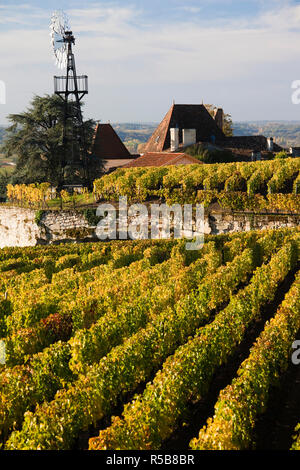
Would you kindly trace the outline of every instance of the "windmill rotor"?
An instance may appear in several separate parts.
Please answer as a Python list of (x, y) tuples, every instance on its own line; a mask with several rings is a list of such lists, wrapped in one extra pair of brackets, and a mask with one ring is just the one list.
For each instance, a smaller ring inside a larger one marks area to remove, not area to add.
[(55, 58), (56, 65), (61, 69), (65, 68), (67, 65), (67, 58), (68, 48), (66, 40), (67, 33), (70, 29), (68, 19), (66, 15), (63, 11), (55, 11), (51, 17), (50, 32), (51, 42)]

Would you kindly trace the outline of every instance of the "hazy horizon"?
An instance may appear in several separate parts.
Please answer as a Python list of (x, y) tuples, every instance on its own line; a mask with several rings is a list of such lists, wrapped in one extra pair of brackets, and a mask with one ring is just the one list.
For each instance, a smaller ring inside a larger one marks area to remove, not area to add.
[[(270, 123), (274, 123), (274, 124), (278, 123), (295, 124), (299, 123), (300, 125), (300, 120), (253, 120), (249, 121), (245, 120), (246, 121), (233, 121), (233, 124), (244, 124), (242, 123), (249, 124)], [(132, 121), (124, 121), (109, 122), (112, 126), (117, 125), (126, 125), (124, 124), (133, 125), (140, 125), (151, 126), (155, 126), (159, 125), (160, 121), (152, 121), (148, 122), (144, 121)], [(0, 123), (0, 127), (4, 128), (9, 127), (9, 124), (6, 124)], [(104, 121), (103, 121), (103, 123), (109, 123)]]

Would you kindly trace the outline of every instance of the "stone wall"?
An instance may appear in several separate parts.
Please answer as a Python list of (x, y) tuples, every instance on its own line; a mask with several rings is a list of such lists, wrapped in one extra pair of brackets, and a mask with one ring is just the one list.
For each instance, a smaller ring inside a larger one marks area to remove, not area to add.
[(15, 207), (10, 207), (0, 206), (0, 248), (8, 246), (34, 246), (38, 244), (47, 244), (71, 241), (95, 241), (95, 228), (90, 227), (82, 212), (74, 211), (43, 211), (37, 221), (38, 212), (34, 210)]
[(11, 207), (11, 208), (0, 206), (0, 248), (8, 246), (31, 246), (36, 245), (40, 235), (40, 228), (34, 223), (35, 215), (35, 211)]
[(50, 243), (76, 240), (85, 241), (91, 241), (96, 239), (95, 231), (95, 227), (90, 226), (83, 213), (79, 211), (73, 211), (45, 211), (42, 216), (38, 224), (40, 231), (40, 243)]
[[(95, 232), (95, 226), (90, 226), (83, 213), (79, 211), (45, 211), (37, 218), (38, 213), (34, 210), (26, 209), (15, 207), (0, 206), (0, 248), (8, 246), (34, 246), (40, 244), (47, 244), (71, 241), (77, 242), (98, 241)], [(205, 234), (217, 234), (241, 231), (268, 229), (284, 227), (295, 227), (300, 225), (300, 215), (261, 214), (233, 213), (219, 211), (210, 213), (205, 216)]]
[(244, 231), (270, 229), (275, 229), (285, 227), (295, 227), (300, 225), (300, 215), (263, 214), (239, 213), (217, 212), (212, 212), (206, 217), (205, 224), (205, 234), (218, 234), (231, 232)]

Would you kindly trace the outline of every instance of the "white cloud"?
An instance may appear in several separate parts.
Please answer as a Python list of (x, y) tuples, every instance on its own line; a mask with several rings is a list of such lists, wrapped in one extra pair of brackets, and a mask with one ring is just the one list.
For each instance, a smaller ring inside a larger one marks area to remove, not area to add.
[[(184, 86), (207, 83), (221, 83), (226, 80), (241, 81), (237, 93), (241, 95), (243, 91), (243, 81), (255, 76), (264, 77), (265, 82), (261, 81), (259, 86), (267, 88), (274, 77), (274, 71), (286, 67), (290, 68), (298, 59), (300, 47), (299, 23), (300, 17), (300, 6), (280, 1), (274, 9), (267, 11), (254, 18), (250, 18), (204, 22), (196, 16), (184, 21), (168, 22), (167, 17), (164, 22), (157, 24), (144, 17), (143, 12), (129, 5), (122, 7), (98, 3), (82, 9), (72, 9), (67, 12), (77, 40), (75, 46), (78, 73), (88, 73), (91, 89), (98, 94), (91, 107), (99, 100), (103, 109), (109, 109), (108, 98), (114, 94), (106, 91), (127, 86), (131, 91), (133, 86), (144, 87), (146, 95), (150, 87), (163, 87), (167, 85)], [(0, 22), (7, 26), (0, 31), (1, 55), (1, 68), (5, 77), (9, 77), (9, 84), (19, 92), (17, 104), (12, 95), (7, 108), (25, 107), (21, 97), (24, 86), (24, 95), (28, 100), (28, 94), (45, 89), (51, 93), (52, 77), (57, 71), (53, 65), (48, 28), (51, 12), (40, 8), (32, 8), (28, 3), (21, 6), (0, 6)], [(133, 95), (131, 101), (136, 110), (140, 105), (140, 101)]]
[(39, 8), (34, 8), (28, 4), (23, 4), (21, 5), (0, 5), (0, 24), (10, 26), (15, 25), (30, 26), (34, 28), (36, 20), (44, 20), (49, 17), (48, 12)]
[(202, 7), (188, 6), (179, 6), (176, 8), (180, 11), (182, 11), (193, 14), (196, 14), (202, 11), (203, 8)]
[[(167, 23), (158, 28), (154, 25), (148, 25), (141, 29), (138, 22), (138, 14), (130, 8), (115, 11), (111, 8), (70, 11), (75, 30), (83, 34), (79, 47), (81, 60), (86, 66), (94, 60), (99, 61), (99, 68), (110, 63), (118, 69), (120, 64), (123, 68), (122, 79), (129, 82), (149, 82), (150, 80), (174, 82), (190, 82), (198, 79), (243, 77), (254, 69), (268, 63), (284, 63), (297, 57), (300, 46), (300, 36), (293, 29), (300, 14), (300, 5), (283, 11), (279, 10), (270, 14), (264, 14), (254, 20), (235, 20), (225, 25), (201, 24), (191, 21)], [(101, 81), (111, 80), (116, 84), (120, 76), (106, 77), (104, 72)], [(284, 13), (286, 21), (282, 20)]]
[[(230, 62), (231, 68), (244, 62), (251, 63), (286, 60), (295, 54), (300, 42), (298, 35), (300, 15), (300, 5), (287, 7), (266, 13), (255, 19), (226, 21), (226, 24), (201, 23), (194, 20), (171, 23), (166, 22), (158, 27), (154, 24), (146, 24), (141, 12), (131, 7), (105, 7), (93, 6), (89, 8), (68, 10), (72, 27), (80, 40), (78, 47), (82, 51), (86, 62), (94, 60), (93, 58), (111, 61), (142, 57), (149, 58), (153, 65), (154, 53), (160, 66), (162, 60), (171, 66), (170, 75), (175, 68), (171, 65), (177, 57), (181, 69), (194, 64), (194, 60), (199, 60), (198, 66), (188, 71), (190, 75), (207, 74), (206, 70), (218, 68), (228, 74), (226, 63)], [(48, 40), (47, 23), (42, 30), (40, 20), (50, 20), (49, 12), (39, 9), (34, 9), (29, 5), (18, 6), (19, 13), (9, 16), (9, 11), (17, 8), (12, 6), (0, 6), (0, 23), (13, 21), (23, 26), (32, 25), (32, 29), (15, 27), (0, 32), (1, 43), (6, 45), (5, 51), (13, 59), (20, 58), (21, 62), (41, 60), (48, 55), (46, 49), (40, 57), (34, 52), (40, 52)], [(32, 47), (32, 54), (28, 53), (28, 46)], [(195, 8), (182, 6), (183, 9)], [(6, 11), (4, 16), (1, 10)]]

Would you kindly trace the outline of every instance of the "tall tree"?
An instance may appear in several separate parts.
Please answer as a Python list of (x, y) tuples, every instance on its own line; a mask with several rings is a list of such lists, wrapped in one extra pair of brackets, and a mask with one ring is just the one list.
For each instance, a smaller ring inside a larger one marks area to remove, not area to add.
[[(8, 128), (2, 151), (8, 156), (14, 154), (17, 158), (16, 170), (12, 176), (13, 183), (21, 182), (26, 183), (50, 181), (53, 185), (60, 186), (65, 183), (71, 184), (83, 181), (83, 171), (78, 164), (79, 144), (79, 135), (80, 131), (76, 117), (67, 119), (67, 135), (72, 137), (67, 139), (64, 146), (63, 135), (65, 105), (61, 98), (55, 95), (47, 95), (45, 96), (35, 96), (26, 111), (20, 114), (14, 114), (7, 116), (12, 125)], [(90, 148), (94, 132), (95, 124), (94, 120), (86, 120), (84, 126), (87, 147)], [(102, 161), (96, 161), (89, 157), (87, 163), (94, 178), (102, 173)], [(75, 116), (73, 103), (69, 103), (68, 115)]]

